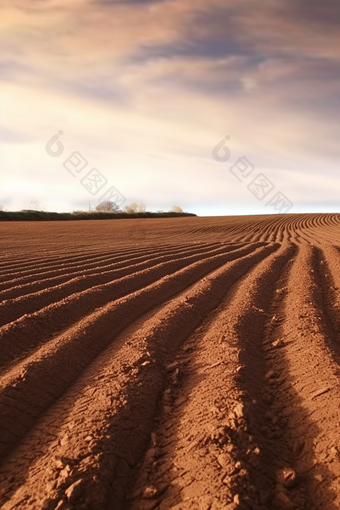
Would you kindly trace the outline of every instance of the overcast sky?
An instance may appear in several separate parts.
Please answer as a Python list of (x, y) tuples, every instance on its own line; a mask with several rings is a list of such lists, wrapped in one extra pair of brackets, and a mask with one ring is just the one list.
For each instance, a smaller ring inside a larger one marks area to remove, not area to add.
[[(275, 195), (281, 192), (292, 205), (291, 212), (340, 211), (340, 0), (2, 0), (0, 4), (0, 203), (8, 210), (27, 208), (32, 200), (45, 210), (66, 211), (96, 206), (100, 197), (113, 186), (128, 202), (143, 200), (148, 210), (168, 210), (173, 204), (200, 215), (257, 214), (275, 212)], [(88, 164), (75, 166), (73, 174), (65, 168), (76, 161), (65, 162), (74, 151)], [(218, 152), (226, 161), (214, 160), (213, 150), (227, 135), (226, 152)], [(59, 155), (50, 156), (59, 146), (46, 143), (61, 130)], [(239, 162), (234, 174), (229, 170), (242, 156), (251, 173)]]

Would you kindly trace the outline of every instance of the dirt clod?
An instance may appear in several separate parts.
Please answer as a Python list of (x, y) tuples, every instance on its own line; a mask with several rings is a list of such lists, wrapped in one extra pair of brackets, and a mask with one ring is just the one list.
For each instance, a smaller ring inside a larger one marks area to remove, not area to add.
[(69, 501), (73, 503), (77, 500), (82, 493), (84, 488), (84, 481), (83, 479), (79, 479), (66, 489), (65, 494)]
[(158, 491), (156, 487), (152, 485), (150, 485), (145, 488), (142, 493), (142, 497), (147, 499), (149, 498), (153, 498), (158, 495)]
[(288, 488), (294, 487), (298, 482), (298, 478), (294, 470), (290, 468), (284, 468), (277, 471), (277, 482)]

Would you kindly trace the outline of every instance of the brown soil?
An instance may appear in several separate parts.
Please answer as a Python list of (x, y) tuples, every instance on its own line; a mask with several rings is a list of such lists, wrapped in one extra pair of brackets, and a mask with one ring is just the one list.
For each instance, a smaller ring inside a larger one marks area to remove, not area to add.
[(248, 217), (183, 218), (61, 222), (0, 222), (1, 249), (0, 274), (0, 503), (1, 509), (62, 510), (187, 510), (250, 509), (337, 510), (340, 506), (340, 214), (316, 214), (308, 215), (268, 215)]

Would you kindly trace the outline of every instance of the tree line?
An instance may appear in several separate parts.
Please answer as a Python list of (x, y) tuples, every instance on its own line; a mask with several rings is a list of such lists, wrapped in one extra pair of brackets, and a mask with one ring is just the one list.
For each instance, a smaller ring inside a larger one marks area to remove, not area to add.
[[(146, 204), (140, 201), (138, 202), (133, 202), (123, 207), (123, 209), (119, 209), (119, 206), (115, 203), (109, 200), (100, 203), (95, 207), (95, 211), (100, 212), (125, 212), (130, 214), (135, 213), (140, 213), (146, 212)], [(169, 212), (182, 213), (184, 212), (182, 208), (176, 205), (171, 207)], [(156, 211), (160, 213), (165, 211)]]

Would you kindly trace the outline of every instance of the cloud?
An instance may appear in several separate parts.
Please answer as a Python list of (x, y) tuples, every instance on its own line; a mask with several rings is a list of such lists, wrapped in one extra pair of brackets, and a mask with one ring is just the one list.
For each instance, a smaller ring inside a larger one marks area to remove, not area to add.
[[(330, 0), (323, 2), (300, 0), (293, 3), (280, 0), (215, 0), (207, 1), (172, 0), (164, 1), (52, 0), (29, 2), (16, 0), (0, 6), (0, 82), (4, 106), (0, 123), (0, 133), (15, 183), (26, 182), (24, 175), (49, 185), (38, 169), (47, 165), (56, 181), (59, 174), (44, 152), (44, 143), (60, 129), (64, 130), (64, 142), (70, 150), (82, 150), (92, 162), (110, 175), (131, 199), (162, 197), (170, 201), (190, 195), (191, 203), (213, 203), (234, 198), (244, 203), (246, 191), (238, 187), (212, 158), (211, 150), (222, 137), (229, 134), (232, 159), (245, 155), (271, 178), (296, 190), (295, 200), (304, 199), (303, 179), (309, 178), (308, 193), (316, 197), (320, 184), (319, 167), (327, 168), (326, 190), (339, 185), (336, 170), (340, 154), (338, 143), (340, 92), (339, 34), (336, 28), (339, 17), (338, 3)], [(71, 186), (75, 194), (74, 181), (65, 175), (60, 186)], [(302, 176), (294, 189), (296, 171)], [(117, 178), (111, 169), (121, 168)], [(146, 196), (138, 197), (138, 190)]]
[(154, 4), (159, 4), (167, 2), (174, 1), (175, 0), (93, 0), (93, 3), (105, 7), (113, 7), (118, 5), (122, 5), (127, 6), (125, 5), (140, 6), (148, 6)]
[(290, 20), (294, 20), (302, 25), (311, 23), (316, 27), (320, 28), (321, 27), (333, 29), (334, 27), (338, 33), (340, 18), (340, 5), (338, 0), (324, 0), (321, 2), (318, 0), (297, 0), (294, 2), (287, 2), (277, 5), (285, 5), (281, 12)]

